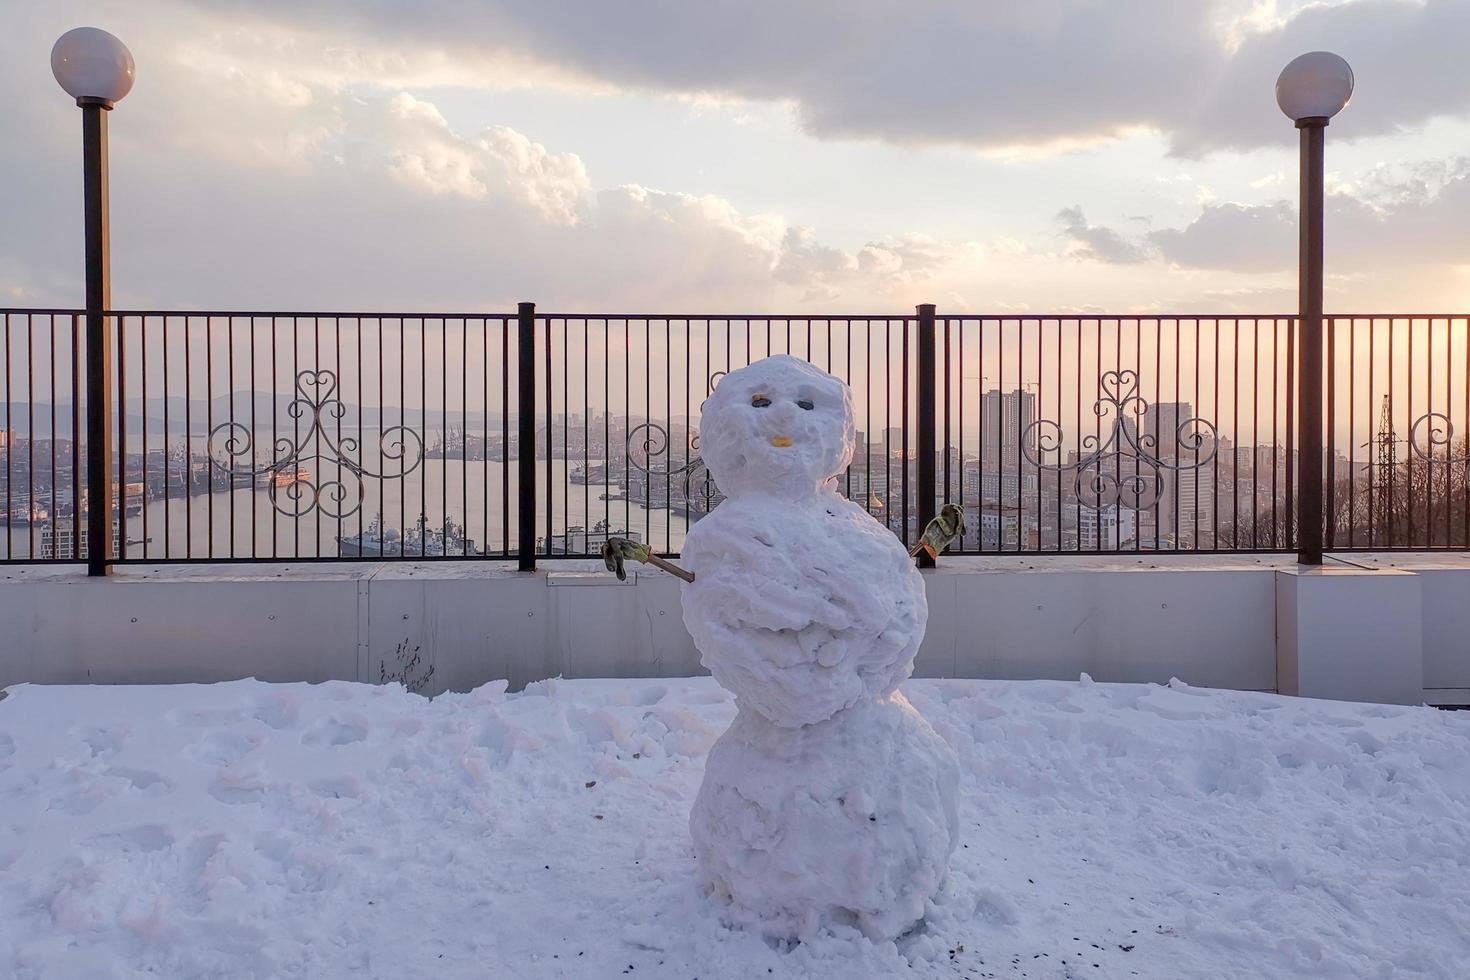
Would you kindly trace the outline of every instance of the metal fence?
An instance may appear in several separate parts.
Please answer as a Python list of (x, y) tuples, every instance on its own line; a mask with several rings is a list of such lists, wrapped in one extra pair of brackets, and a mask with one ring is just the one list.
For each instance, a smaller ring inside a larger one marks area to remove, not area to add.
[(1405, 550), (1470, 549), (1470, 451), (1464, 434), (1470, 418), (1470, 324), (1464, 315), (1380, 316), (1332, 316), (1325, 318), (1327, 467), (1324, 476), (1325, 546), (1331, 550)]
[(68, 310), (4, 310), (3, 363), (3, 417), (0, 421), (0, 455), (3, 459), (3, 513), (0, 517), (0, 558), (11, 560), (68, 560), (79, 554), (82, 544), (82, 525), (74, 517), (82, 511), (83, 476), (82, 465), (83, 444), (80, 431), (84, 394), (81, 376), (83, 357), (81, 312)]
[(110, 433), (110, 562), (509, 559), (528, 567), (540, 559), (597, 555), (608, 535), (633, 537), (676, 554), (688, 529), (722, 499), (699, 458), (698, 407), (725, 373), (772, 353), (792, 353), (844, 379), (854, 388), (859, 447), (837, 487), (910, 544), (940, 504), (961, 504), (969, 524), (958, 553), (1293, 552), (1301, 494), (1321, 493), (1329, 550), (1470, 548), (1469, 452), (1459, 431), (1470, 418), (1470, 347), (1465, 316), (1332, 316), (1327, 321), (1326, 477), (1318, 488), (1297, 485), (1295, 316), (941, 316), (927, 306), (908, 316), (746, 316), (539, 314), (527, 303), (514, 315), (119, 311), (105, 316), (109, 384), (89, 400), (85, 318), (80, 310), (4, 310), (3, 521), (0, 561), (77, 561), (87, 558), (86, 413), (104, 405)]

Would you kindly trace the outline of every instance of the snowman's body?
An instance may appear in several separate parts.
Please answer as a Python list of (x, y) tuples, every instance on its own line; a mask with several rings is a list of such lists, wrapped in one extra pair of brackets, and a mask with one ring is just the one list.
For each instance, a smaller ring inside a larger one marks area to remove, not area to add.
[(957, 837), (955, 755), (896, 690), (909, 673), (928, 618), (922, 579), (896, 537), (859, 507), (836, 494), (831, 479), (849, 465), (854, 439), (851, 393), (844, 383), (796, 358), (778, 355), (727, 375), (704, 406), (701, 423), (702, 456), (727, 499), (691, 530), (681, 555), (697, 578), (683, 590), (684, 620), (716, 680), (737, 695), (738, 718), (709, 754), (705, 778), (691, 815), (691, 832), (703, 876), (737, 922), (783, 938), (805, 937), (824, 925), (854, 925), (874, 939), (891, 939), (918, 921), (942, 878)]

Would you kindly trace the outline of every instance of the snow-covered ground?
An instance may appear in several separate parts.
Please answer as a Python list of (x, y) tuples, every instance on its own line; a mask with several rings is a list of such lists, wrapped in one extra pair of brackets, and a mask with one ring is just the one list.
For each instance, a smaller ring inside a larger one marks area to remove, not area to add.
[(1047, 682), (911, 681), (902, 689), (960, 754), (962, 839), (947, 882), (918, 932), (884, 945), (842, 932), (786, 949), (722, 924), (719, 911), (695, 890), (687, 818), (708, 749), (735, 714), (730, 697), (710, 680), (546, 682), (509, 696), (500, 684), (430, 702), (399, 689), (350, 684), (12, 688), (0, 705), (0, 977), (602, 978), (917, 977), (1470, 977), (1470, 713), (1319, 702), (1190, 688)]

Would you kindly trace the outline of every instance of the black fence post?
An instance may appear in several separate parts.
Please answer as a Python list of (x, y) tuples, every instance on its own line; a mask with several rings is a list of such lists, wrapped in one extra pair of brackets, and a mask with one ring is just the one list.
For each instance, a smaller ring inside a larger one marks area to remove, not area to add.
[[(936, 472), (936, 415), (937, 379), (935, 325), (936, 309), (934, 304), (917, 305), (918, 322), (917, 411), (917, 529), (920, 535), (935, 516), (938, 491)], [(934, 560), (922, 549), (918, 556), (919, 568), (934, 567)]]
[[(111, 387), (112, 345), (105, 312), (110, 306), (110, 286), (107, 113), (112, 106), (101, 99), (78, 99), (83, 114), (86, 383), (87, 412), (86, 427), (87, 566), (90, 577), (108, 574), (113, 512)], [(121, 463), (120, 484), (125, 482), (126, 460)], [(80, 520), (81, 514), (73, 514), (74, 521)], [(119, 541), (120, 553), (126, 542)]]
[(535, 533), (536, 480), (535, 437), (536, 387), (535, 368), (535, 303), (521, 302), (518, 309), (518, 446), (517, 450), (519, 503), (518, 508), (518, 550), (520, 571), (534, 571), (536, 564)]
[(1311, 118), (1297, 121), (1301, 136), (1300, 181), (1299, 332), (1300, 339), (1297, 458), (1298, 486), (1297, 518), (1298, 562), (1304, 565), (1321, 565), (1323, 556), (1323, 297), (1323, 250), (1324, 138), (1325, 118)]

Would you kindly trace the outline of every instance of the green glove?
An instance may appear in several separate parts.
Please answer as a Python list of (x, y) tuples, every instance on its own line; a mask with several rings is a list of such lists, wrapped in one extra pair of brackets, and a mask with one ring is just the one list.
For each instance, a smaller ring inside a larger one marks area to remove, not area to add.
[(954, 504), (946, 504), (936, 517), (928, 523), (918, 543), (910, 553), (911, 557), (916, 556), (922, 551), (927, 553), (934, 560), (955, 540), (966, 533), (963, 509)]

